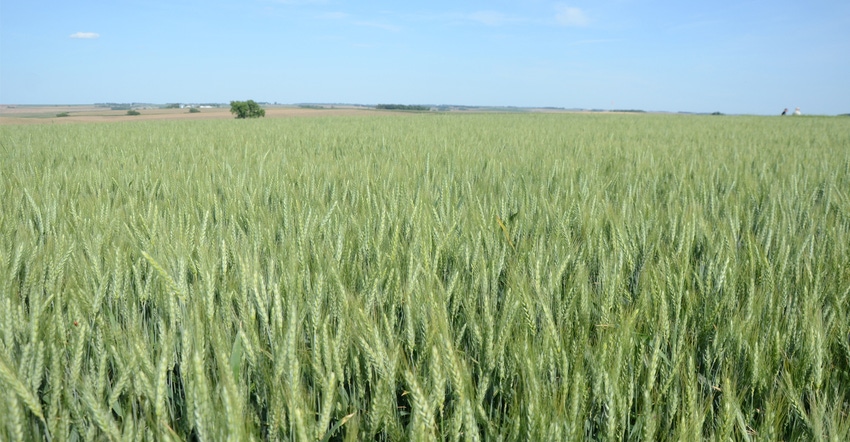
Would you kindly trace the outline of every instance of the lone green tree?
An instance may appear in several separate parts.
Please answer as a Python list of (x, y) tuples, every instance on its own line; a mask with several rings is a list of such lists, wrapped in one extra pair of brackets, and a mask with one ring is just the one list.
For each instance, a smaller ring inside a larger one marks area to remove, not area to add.
[(259, 104), (252, 100), (248, 100), (246, 101), (231, 101), (230, 103), (231, 107), (230, 112), (235, 115), (237, 119), (254, 118), (265, 117), (265, 110), (260, 107)]

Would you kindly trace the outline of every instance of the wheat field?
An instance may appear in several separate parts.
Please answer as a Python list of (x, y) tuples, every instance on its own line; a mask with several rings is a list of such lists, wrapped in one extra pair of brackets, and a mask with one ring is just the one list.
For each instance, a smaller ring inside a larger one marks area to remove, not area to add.
[(520, 114), (409, 114), (251, 120), (157, 121), (93, 124), (0, 126), (0, 382), (0, 440), (850, 440), (850, 119), (653, 115)]

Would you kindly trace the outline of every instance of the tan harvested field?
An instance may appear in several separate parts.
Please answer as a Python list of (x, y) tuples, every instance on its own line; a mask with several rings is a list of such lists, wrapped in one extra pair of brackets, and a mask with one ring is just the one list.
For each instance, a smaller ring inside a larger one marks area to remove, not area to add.
[[(140, 115), (134, 116), (128, 116), (126, 110), (111, 110), (106, 108), (89, 105), (69, 106), (18, 106), (0, 105), (0, 125), (7, 124), (41, 124), (107, 122), (153, 120), (227, 119), (235, 118), (227, 108), (204, 108), (198, 113), (189, 113), (188, 109), (139, 109)], [(321, 109), (290, 107), (266, 107), (266, 118), (307, 117), (338, 115), (386, 114), (390, 111), (359, 108), (351, 106)], [(65, 111), (70, 115), (66, 117), (57, 117), (56, 115)]]

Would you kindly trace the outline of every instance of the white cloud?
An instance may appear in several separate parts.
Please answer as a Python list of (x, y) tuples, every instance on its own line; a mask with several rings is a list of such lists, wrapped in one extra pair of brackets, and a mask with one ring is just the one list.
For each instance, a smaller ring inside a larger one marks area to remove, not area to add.
[(557, 7), (556, 21), (562, 26), (580, 27), (586, 26), (589, 24), (589, 20), (587, 16), (580, 8), (561, 5)]
[(100, 37), (101, 36), (97, 33), (91, 32), (77, 32), (75, 33), (70, 35), (70, 38), (79, 39), (95, 39)]
[(325, 20), (343, 20), (347, 23), (352, 25), (364, 27), (371, 27), (393, 32), (399, 32), (402, 28), (398, 26), (377, 21), (356, 20), (354, 16), (348, 13), (338, 11), (336, 12), (328, 12), (318, 15), (317, 18)]

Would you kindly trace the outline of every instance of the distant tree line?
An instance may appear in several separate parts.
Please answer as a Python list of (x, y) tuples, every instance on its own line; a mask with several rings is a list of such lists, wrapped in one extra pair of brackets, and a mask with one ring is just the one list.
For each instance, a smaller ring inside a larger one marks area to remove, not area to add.
[(190, 103), (192, 104), (186, 103), (168, 103), (163, 107), (166, 109), (177, 109), (183, 107), (187, 107), (191, 108), (198, 107), (211, 107), (218, 108), (222, 106), (218, 103)]
[(391, 104), (378, 104), (375, 109), (394, 110), (421, 111), (429, 111), (431, 107), (420, 105), (413, 105)]
[(134, 107), (145, 106), (148, 104), (144, 103), (123, 103), (107, 102), (105, 103), (95, 103), (95, 107), (107, 107), (113, 110), (128, 110)]
[[(186, 106), (186, 104), (178, 103), (167, 103), (163, 106), (158, 104), (133, 102), (129, 103), (103, 102), (105, 103), (95, 103), (95, 107), (101, 107), (110, 108), (113, 110), (127, 110), (140, 107), (162, 107), (166, 109), (174, 109), (178, 108), (182, 105)], [(194, 103), (190, 106), (214, 107), (217, 108), (223, 107), (221, 103)]]

